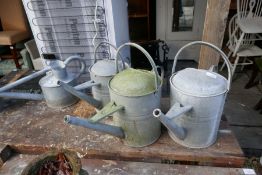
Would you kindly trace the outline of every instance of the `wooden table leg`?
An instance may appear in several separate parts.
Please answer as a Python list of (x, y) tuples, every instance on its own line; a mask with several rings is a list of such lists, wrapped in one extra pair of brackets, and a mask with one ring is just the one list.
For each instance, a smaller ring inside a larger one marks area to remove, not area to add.
[(12, 56), (12, 58), (14, 61), (17, 69), (21, 69), (21, 65), (19, 63), (17, 52), (15, 45), (11, 45), (10, 48)]

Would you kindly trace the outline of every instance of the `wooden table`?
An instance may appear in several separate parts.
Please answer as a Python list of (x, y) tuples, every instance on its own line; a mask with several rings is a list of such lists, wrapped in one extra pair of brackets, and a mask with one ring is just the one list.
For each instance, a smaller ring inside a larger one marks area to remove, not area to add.
[[(92, 130), (74, 126), (69, 126), (62, 121), (65, 114), (72, 114), (76, 107), (75, 105), (64, 109), (54, 109), (47, 107), (44, 101), (39, 102), (33, 101), (24, 102), (24, 101), (9, 102), (1, 101), (3, 106), (0, 110), (0, 145), (8, 145), (14, 150), (19, 153), (26, 154), (39, 154), (51, 149), (65, 148), (76, 151), (84, 158), (100, 159), (143, 162), (175, 164), (205, 165), (229, 167), (242, 167), (245, 159), (236, 139), (225, 123), (221, 124), (217, 142), (209, 148), (203, 149), (190, 149), (177, 144), (169, 137), (166, 130), (163, 130), (162, 134), (157, 142), (149, 146), (142, 148), (131, 148), (124, 145), (121, 140), (115, 137), (97, 132)], [(112, 123), (108, 119), (105, 123)]]
[[(197, 166), (179, 165), (171, 165), (155, 163), (130, 162), (122, 161), (108, 160), (92, 159), (81, 159), (82, 167), (80, 174), (85, 175), (89, 174), (90, 175), (172, 175), (176, 174), (187, 175), (230, 175), (245, 175), (244, 169), (236, 168), (225, 168)], [(0, 175), (9, 175), (20, 174), (25, 167), (26, 167), (28, 163), (36, 157), (35, 155), (24, 155), (18, 154), (9, 159), (0, 170)]]

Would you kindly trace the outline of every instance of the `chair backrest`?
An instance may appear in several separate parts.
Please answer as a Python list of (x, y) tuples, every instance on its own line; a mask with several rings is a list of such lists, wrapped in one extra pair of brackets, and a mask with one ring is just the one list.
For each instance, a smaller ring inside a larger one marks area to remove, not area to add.
[(29, 28), (27, 20), (23, 6), (22, 1), (23, 0), (0, 0), (0, 16), (3, 30), (6, 31), (14, 30), (23, 31), (29, 31)]
[(237, 9), (238, 19), (240, 20), (244, 18), (261, 18), (262, 16), (262, 0), (237, 0)]
[[(228, 44), (230, 49), (233, 50), (235, 49), (236, 45), (238, 42), (242, 33), (243, 33), (239, 27), (237, 23), (237, 20), (238, 14), (235, 14), (231, 19), (229, 23), (228, 31), (229, 33), (229, 39)], [(253, 45), (254, 45), (255, 41), (255, 37), (256, 38), (254, 34), (245, 34), (243, 39), (240, 45), (239, 50), (244, 49), (242, 48), (247, 48)]]

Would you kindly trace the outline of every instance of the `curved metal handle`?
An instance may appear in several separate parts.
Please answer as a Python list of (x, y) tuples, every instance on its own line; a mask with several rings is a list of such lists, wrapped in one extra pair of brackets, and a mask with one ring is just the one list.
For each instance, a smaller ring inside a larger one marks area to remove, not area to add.
[[(98, 48), (104, 44), (106, 44), (110, 46), (114, 49), (116, 50), (114, 51), (117, 51), (117, 47), (114, 45), (106, 41), (103, 41), (99, 43), (96, 47), (94, 53), (94, 62), (95, 64), (97, 60), (96, 56), (97, 58), (97, 54)], [(125, 69), (125, 64), (123, 60), (123, 58), (120, 53), (121, 60), (123, 65), (123, 69)]]
[(67, 58), (64, 62), (65, 65), (67, 66), (70, 62), (74, 61), (78, 61), (81, 65), (81, 67), (80, 71), (76, 76), (75, 78), (78, 78), (83, 72), (84, 74), (85, 68), (86, 70), (86, 65), (84, 59), (83, 59), (79, 56), (77, 55), (73, 55), (75, 56), (71, 56)]
[(152, 67), (155, 74), (155, 85), (156, 89), (158, 89), (161, 83), (161, 82), (158, 77), (157, 67), (156, 66), (151, 56), (150, 55), (144, 48), (137, 44), (133, 43), (124, 43), (126, 44), (122, 44), (117, 50), (116, 58), (115, 61), (116, 69), (116, 73), (120, 72), (119, 71), (118, 66), (117, 62), (118, 64), (118, 56), (120, 52), (121, 49), (126, 46), (132, 46), (138, 49), (139, 50), (146, 56), (150, 63)]
[(221, 55), (225, 62), (227, 66), (228, 70), (228, 82), (227, 89), (229, 90), (231, 85), (232, 79), (232, 72), (229, 60), (228, 59), (228, 58), (223, 51), (216, 46), (210, 43), (202, 41), (193, 41), (195, 42), (191, 42), (182, 47), (177, 53), (174, 59), (172, 70), (172, 74), (176, 73), (175, 72), (175, 69), (178, 57), (185, 48), (193, 45), (197, 45), (198, 44), (207, 46), (214, 49), (215, 50)]

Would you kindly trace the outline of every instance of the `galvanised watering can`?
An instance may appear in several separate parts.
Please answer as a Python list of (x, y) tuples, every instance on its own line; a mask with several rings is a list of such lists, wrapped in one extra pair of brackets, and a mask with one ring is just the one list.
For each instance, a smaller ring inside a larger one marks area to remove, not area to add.
[[(9, 98), (21, 99), (36, 100), (41, 100), (45, 99), (48, 106), (54, 108), (59, 108), (68, 106), (74, 104), (79, 100), (77, 98), (66, 91), (58, 84), (59, 81), (65, 84), (73, 85), (77, 84), (75, 80), (85, 71), (86, 66), (84, 61), (81, 57), (77, 56), (72, 56), (63, 61), (56, 59), (54, 54), (51, 59), (46, 60), (47, 67), (39, 71), (29, 75), (5, 86), (0, 88), (0, 97)], [(40, 79), (39, 84), (42, 90), (42, 94), (21, 93), (13, 92), (5, 92), (15, 87), (41, 75), (46, 73), (47, 75)], [(81, 64), (81, 68), (78, 74), (74, 74), (67, 71), (66, 67), (73, 61), (77, 61)], [(52, 55), (48, 54), (44, 55), (44, 57), (48, 56), (49, 57)]]
[[(147, 51), (146, 51), (140, 46), (134, 43), (127, 43), (120, 46), (117, 51), (117, 56), (115, 61), (116, 69), (118, 66), (118, 56), (121, 49), (126, 46), (132, 46), (140, 50), (145, 54), (154, 70), (152, 71), (142, 70), (130, 68), (127, 68), (117, 74), (110, 80), (108, 85), (111, 101), (102, 110), (98, 111), (96, 115), (89, 119), (84, 119), (67, 115), (64, 120), (67, 123), (80, 126), (111, 134), (118, 137), (123, 138), (124, 144), (133, 147), (142, 147), (153, 143), (159, 138), (161, 131), (160, 132), (161, 124), (157, 119), (153, 117), (152, 113), (154, 109), (160, 106), (161, 91), (162, 81), (158, 75), (157, 68), (153, 60)], [(113, 113), (113, 119), (115, 126), (108, 125), (100, 123), (99, 121), (107, 117)]]
[[(227, 93), (229, 91), (232, 77), (231, 68), (227, 57), (219, 48), (212, 44), (201, 41), (196, 41), (188, 44), (181, 48), (175, 56), (172, 71), (172, 75), (170, 78), (170, 100), (171, 108), (166, 115), (162, 113), (160, 109), (154, 109), (153, 115), (161, 121), (168, 129), (170, 137), (176, 142), (184, 146), (192, 148), (204, 148), (213, 144), (216, 140), (220, 121)], [(188, 68), (175, 73), (175, 68), (178, 57), (185, 48), (196, 44), (200, 44), (212, 48), (220, 53), (228, 68), (228, 80), (222, 76), (215, 72), (211, 69), (207, 70)]]
[[(108, 42), (102, 42), (95, 48), (94, 57), (94, 64), (89, 67), (90, 77), (91, 75), (91, 80), (79, 85), (75, 86), (74, 88), (62, 82), (60, 83), (61, 85), (66, 90), (70, 93), (78, 97), (79, 98), (84, 100), (91, 104), (97, 108), (100, 108), (110, 102), (110, 99), (108, 85), (109, 80), (117, 73), (117, 70), (114, 59), (99, 59), (99, 61), (97, 61), (97, 52), (99, 48), (100, 47), (105, 44), (110, 45), (113, 49), (118, 50), (115, 46)], [(92, 92), (93, 98), (88, 96), (82, 92), (80, 91), (88, 88), (92, 88)], [(121, 60), (120, 69), (122, 70), (129, 66), (123, 61), (122, 57), (121, 56)]]

